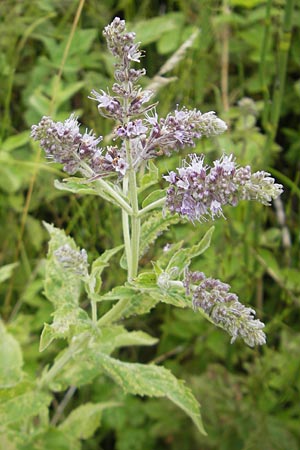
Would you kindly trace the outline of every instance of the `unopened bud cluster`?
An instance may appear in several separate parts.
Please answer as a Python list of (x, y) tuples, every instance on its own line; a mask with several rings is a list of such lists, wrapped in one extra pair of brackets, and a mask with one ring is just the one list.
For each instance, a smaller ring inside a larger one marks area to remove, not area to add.
[(216, 325), (224, 329), (231, 337), (231, 344), (239, 337), (243, 339), (245, 343), (252, 347), (256, 345), (261, 345), (266, 343), (266, 337), (263, 331), (264, 325), (260, 320), (254, 318), (256, 313), (252, 308), (246, 307), (240, 302), (236, 294), (229, 292), (231, 286), (224, 283), (217, 279), (209, 278), (202, 272), (191, 272), (187, 270), (185, 276), (184, 284), (188, 295), (192, 292), (192, 298), (194, 309), (201, 308), (205, 312)]
[(84, 277), (88, 274), (88, 269), (87, 252), (83, 249), (79, 251), (72, 248), (69, 244), (65, 244), (57, 249), (54, 254), (58, 262), (66, 269), (79, 276)]
[(204, 164), (204, 156), (193, 155), (189, 155), (189, 161), (184, 160), (182, 167), (177, 169), (177, 173), (173, 171), (164, 177), (170, 184), (167, 193), (167, 198), (166, 205), (172, 213), (177, 213), (186, 217), (193, 222), (196, 220), (206, 220), (208, 216), (212, 218), (223, 216), (223, 206), (228, 205), (236, 206), (240, 200), (254, 200), (269, 206), (270, 201), (278, 197), (282, 191), (282, 185), (276, 184), (270, 174), (263, 171), (252, 173), (250, 166), (242, 167), (238, 167), (234, 160), (233, 155), (228, 156), (224, 155), (218, 160), (214, 161), (212, 168)]

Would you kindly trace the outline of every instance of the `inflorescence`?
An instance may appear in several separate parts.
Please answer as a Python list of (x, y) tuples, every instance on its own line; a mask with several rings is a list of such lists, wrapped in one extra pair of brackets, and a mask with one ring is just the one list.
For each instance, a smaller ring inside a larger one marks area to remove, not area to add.
[(238, 167), (232, 155), (228, 156), (224, 155), (218, 160), (214, 161), (213, 167), (209, 167), (204, 164), (204, 156), (193, 155), (189, 155), (189, 161), (184, 160), (182, 167), (177, 169), (177, 173), (173, 171), (164, 177), (170, 184), (167, 193), (166, 205), (172, 213), (178, 213), (186, 217), (193, 222), (205, 220), (209, 217), (213, 218), (223, 216), (223, 206), (228, 205), (236, 206), (240, 200), (255, 200), (265, 205), (269, 205), (271, 200), (276, 198), (282, 193), (282, 185), (275, 183), (269, 173), (262, 171), (251, 173), (250, 166), (242, 167)]
[(202, 272), (191, 272), (186, 269), (184, 284), (188, 295), (192, 292), (192, 302), (195, 309), (201, 308), (209, 317), (213, 323), (227, 331), (231, 337), (231, 344), (240, 336), (249, 346), (261, 345), (266, 343), (266, 337), (263, 331), (264, 325), (260, 320), (254, 318), (256, 313), (252, 308), (246, 307), (240, 302), (236, 294), (229, 292), (230, 286), (217, 279), (209, 278)]

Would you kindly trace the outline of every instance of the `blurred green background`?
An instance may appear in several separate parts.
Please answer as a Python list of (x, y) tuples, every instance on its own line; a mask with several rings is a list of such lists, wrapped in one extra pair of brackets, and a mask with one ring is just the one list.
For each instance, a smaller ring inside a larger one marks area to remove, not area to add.
[[(239, 165), (250, 164), (254, 170), (268, 170), (285, 188), (284, 194), (270, 209), (250, 202), (225, 211), (227, 220), (217, 220), (211, 248), (194, 264), (194, 268), (230, 283), (242, 302), (256, 308), (259, 316), (267, 325), (268, 342), (264, 348), (252, 350), (239, 341), (231, 346), (229, 337), (193, 312), (162, 305), (148, 315), (128, 320), (128, 328), (144, 330), (161, 339), (156, 348), (121, 350), (120, 359), (144, 362), (154, 361), (162, 363), (190, 385), (202, 406), (202, 414), (208, 437), (200, 436), (188, 418), (168, 401), (126, 397), (103, 377), (75, 392), (66, 409), (65, 415), (84, 401), (100, 401), (117, 397), (122, 400), (122, 407), (106, 412), (95, 436), (81, 443), (83, 450), (126, 450), (296, 450), (300, 448), (300, 273), (299, 269), (300, 85), (300, 1), (223, 0), (153, 0), (85, 0), (2, 0), (0, 6), (0, 238), (0, 267), (6, 266), (0, 281), (1, 314), (9, 330), (22, 345), (25, 369), (33, 378), (46, 363), (50, 363), (60, 347), (59, 342), (41, 355), (38, 351), (39, 336), (44, 322), (49, 321), (51, 306), (43, 296), (43, 269), (48, 237), (42, 225), (42, 219), (64, 229), (93, 257), (121, 242), (119, 212), (99, 199), (81, 197), (56, 190), (53, 181), (65, 177), (59, 166), (47, 163), (37, 146), (29, 139), (30, 126), (49, 113), (56, 120), (64, 119), (75, 110), (84, 127), (93, 128), (96, 134), (108, 135), (115, 124), (100, 117), (95, 104), (87, 98), (92, 89), (104, 89), (112, 85), (113, 59), (107, 52), (102, 34), (103, 28), (116, 16), (126, 19), (128, 28), (135, 31), (146, 52), (142, 62), (148, 71), (143, 86), (158, 80), (158, 113), (163, 116), (178, 105), (207, 111), (213, 110), (230, 125), (228, 132), (217, 138), (200, 142), (194, 151), (205, 153), (210, 161), (226, 152), (235, 154)], [(141, 263), (143, 268), (149, 268), (165, 244), (184, 239), (187, 245), (197, 243), (211, 224), (175, 226), (158, 239), (158, 244), (146, 254)], [(186, 151), (158, 161), (161, 175), (178, 166)], [(126, 276), (115, 260), (112, 273), (106, 272), (104, 287), (109, 289)], [(197, 29), (199, 33), (191, 46), (174, 65), (170, 58)], [(54, 442), (48, 449), (65, 448)], [(170, 66), (160, 71), (167, 60)]]

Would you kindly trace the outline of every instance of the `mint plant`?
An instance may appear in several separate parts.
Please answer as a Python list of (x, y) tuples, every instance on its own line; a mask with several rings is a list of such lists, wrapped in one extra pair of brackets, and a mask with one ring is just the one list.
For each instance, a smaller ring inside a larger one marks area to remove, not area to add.
[[(110, 355), (119, 347), (134, 345), (154, 345), (158, 340), (143, 331), (128, 331), (119, 321), (132, 316), (145, 314), (161, 302), (181, 308), (192, 308), (213, 324), (225, 330), (231, 337), (231, 343), (240, 337), (251, 347), (265, 343), (264, 323), (255, 318), (255, 311), (241, 303), (236, 294), (230, 292), (230, 286), (201, 272), (194, 272), (189, 269), (192, 260), (200, 255), (209, 247), (213, 231), (212, 226), (197, 244), (186, 249), (181, 241), (167, 247), (147, 271), (139, 269), (139, 260), (161, 233), (180, 221), (189, 221), (195, 226), (209, 220), (224, 219), (223, 208), (227, 205), (236, 206), (241, 200), (254, 200), (267, 205), (281, 194), (282, 188), (266, 171), (252, 172), (249, 166), (239, 167), (233, 155), (223, 155), (210, 166), (205, 163), (203, 155), (191, 154), (183, 161), (182, 166), (164, 176), (166, 186), (163, 190), (152, 188), (158, 181), (155, 161), (187, 147), (195, 147), (195, 140), (218, 135), (226, 131), (227, 125), (213, 112), (205, 113), (178, 107), (163, 118), (159, 118), (155, 103), (149, 103), (153, 95), (151, 91), (142, 89), (138, 82), (146, 74), (145, 69), (137, 69), (142, 53), (133, 33), (126, 32), (124, 20), (117, 18), (103, 30), (108, 47), (115, 59), (115, 81), (110, 92), (93, 90), (90, 98), (96, 102), (101, 115), (116, 122), (112, 145), (101, 145), (103, 137), (96, 137), (92, 131), (81, 132), (77, 117), (73, 114), (63, 122), (55, 122), (49, 117), (43, 117), (39, 124), (32, 127), (32, 137), (40, 143), (48, 158), (63, 165), (63, 170), (71, 176), (62, 182), (56, 181), (56, 187), (75, 193), (98, 196), (120, 209), (123, 233), (123, 245), (107, 250), (90, 264), (86, 251), (77, 247), (73, 239), (52, 225), (45, 224), (51, 237), (46, 265), (45, 294), (54, 307), (52, 324), (45, 324), (40, 341), (40, 351), (44, 350), (56, 339), (65, 338), (69, 345), (59, 354), (51, 367), (45, 369), (37, 385), (41, 392), (66, 390), (70, 386), (80, 386), (93, 380), (101, 373), (109, 376), (128, 393), (145, 396), (167, 397), (187, 413), (200, 431), (205, 434), (198, 403), (190, 390), (167, 369), (153, 364), (126, 363)], [(102, 272), (109, 264), (111, 258), (121, 252), (120, 265), (127, 273), (127, 282), (107, 292), (102, 291)], [(96, 414), (104, 408), (118, 406), (113, 402), (106, 404), (91, 404), (80, 406), (77, 412), (91, 410)], [(61, 431), (69, 429), (77, 416), (73, 413), (58, 426)], [(106, 313), (98, 318), (98, 305), (102, 302), (115, 302)], [(74, 442), (94, 432), (95, 427), (83, 433), (74, 432)], [(89, 300), (91, 311), (90, 315), (80, 306), (82, 297)]]

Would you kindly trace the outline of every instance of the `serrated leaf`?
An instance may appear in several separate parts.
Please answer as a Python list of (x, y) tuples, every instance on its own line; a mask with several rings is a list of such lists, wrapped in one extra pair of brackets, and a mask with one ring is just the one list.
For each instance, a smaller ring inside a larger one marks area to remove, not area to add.
[(154, 243), (157, 238), (160, 234), (168, 229), (170, 225), (178, 223), (182, 219), (178, 215), (174, 215), (166, 213), (167, 214), (163, 215), (162, 211), (152, 212), (150, 217), (143, 223), (141, 228), (140, 249), (140, 257), (144, 254), (149, 246)]
[(210, 245), (212, 235), (214, 230), (214, 226), (212, 226), (205, 234), (199, 243), (195, 245), (190, 248), (181, 249), (174, 254), (170, 260), (168, 265), (166, 271), (170, 271), (173, 267), (177, 267), (179, 269), (178, 274), (182, 273), (184, 267), (188, 266), (193, 258), (200, 255), (205, 252)]
[(63, 269), (61, 264), (57, 260), (54, 254), (55, 250), (64, 245), (68, 244), (72, 249), (79, 250), (72, 238), (66, 235), (64, 231), (44, 222), (44, 225), (51, 236), (47, 258), (45, 271), (44, 292), (49, 301), (53, 303), (56, 308), (66, 304), (77, 306), (79, 301), (81, 282), (80, 278), (75, 274), (70, 271)]
[(174, 255), (176, 253), (181, 249), (184, 243), (184, 241), (183, 240), (176, 243), (171, 244), (167, 245), (164, 249), (164, 251), (159, 258), (157, 262), (157, 263), (161, 270), (162, 271), (166, 268), (169, 263), (169, 262)]
[(113, 289), (109, 292), (100, 297), (98, 301), (104, 301), (123, 300), (128, 299), (130, 300), (127, 305), (123, 312), (122, 317), (127, 318), (131, 316), (140, 315), (148, 313), (159, 301), (150, 297), (147, 293), (139, 292), (139, 290), (129, 285), (119, 286)]
[(39, 351), (43, 351), (51, 344), (54, 339), (61, 338), (71, 338), (74, 334), (78, 334), (83, 332), (92, 328), (92, 324), (90, 319), (87, 313), (82, 309), (69, 304), (64, 304), (53, 313), (54, 319), (51, 325), (45, 323), (41, 336), (40, 342)]
[(18, 342), (11, 334), (7, 332), (1, 320), (0, 322), (0, 388), (8, 388), (13, 386), (17, 384), (20, 380), (22, 376), (22, 372), (23, 360), (21, 348)]
[(25, 418), (27, 419), (33, 416), (38, 415), (40, 411), (49, 405), (52, 399), (51, 396), (43, 392), (31, 391), (24, 394), (15, 397), (0, 404), (0, 421), (1, 425), (6, 425), (17, 422), (21, 421)]
[(72, 439), (82, 439), (84, 440), (92, 437), (96, 430), (100, 425), (103, 410), (109, 408), (117, 407), (119, 404), (115, 402), (101, 403), (87, 403), (80, 406), (71, 412), (67, 418), (64, 421), (58, 428), (64, 432), (68, 435), (72, 436)]
[(145, 395), (152, 397), (167, 397), (187, 414), (191, 418), (198, 429), (202, 434), (206, 434), (201, 420), (200, 407), (197, 401), (188, 387), (186, 387), (183, 381), (178, 379), (168, 370), (163, 367), (152, 365), (147, 365), (136, 363), (128, 363), (119, 361), (104, 354), (94, 354), (94, 362), (123, 389), (127, 393), (144, 396)]
[(185, 294), (184, 290), (179, 291), (174, 289), (169, 289), (163, 290), (158, 287), (156, 288), (158, 289), (154, 289), (149, 292), (149, 294), (152, 298), (156, 299), (160, 302), (173, 305), (173, 306), (182, 308), (191, 307), (191, 301)]
[(0, 283), (5, 281), (6, 279), (10, 278), (15, 267), (17, 267), (19, 263), (12, 263), (1, 267), (0, 270)]
[(94, 293), (99, 293), (102, 284), (101, 275), (105, 267), (107, 267), (110, 259), (125, 246), (121, 245), (114, 248), (106, 251), (95, 260), (92, 265), (91, 272), (88, 283), (89, 292)]
[(117, 286), (110, 291), (105, 294), (101, 296), (99, 296), (99, 301), (108, 301), (119, 300), (133, 297), (137, 293), (135, 288), (128, 286)]
[[(157, 339), (142, 331), (128, 331), (123, 326), (113, 325), (103, 326), (98, 330), (98, 334), (95, 334), (92, 342), (82, 350), (75, 353), (72, 359), (65, 365), (63, 370), (58, 374), (50, 386), (53, 390), (60, 391), (66, 389), (69, 385), (73, 385), (79, 387), (87, 384), (93, 381), (101, 372), (98, 366), (94, 364), (93, 359), (95, 352), (100, 351), (107, 354), (111, 354), (116, 349), (126, 346), (151, 346), (157, 343)], [(57, 356), (58, 358), (63, 354)]]

